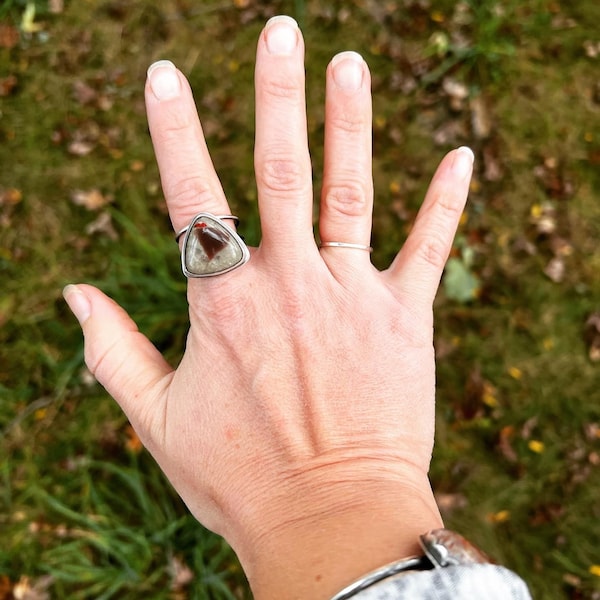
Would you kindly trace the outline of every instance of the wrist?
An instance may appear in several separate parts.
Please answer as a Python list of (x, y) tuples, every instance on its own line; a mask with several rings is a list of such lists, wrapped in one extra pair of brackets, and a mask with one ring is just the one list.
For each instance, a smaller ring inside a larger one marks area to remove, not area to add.
[(279, 511), (289, 517), (285, 520), (271, 519), (267, 513), (262, 528), (244, 540), (233, 542), (257, 600), (276, 598), (296, 598), (327, 599), (358, 577), (389, 562), (420, 553), (418, 536), (425, 531), (441, 527), (442, 522), (426, 475), (410, 478), (372, 477), (358, 481), (355, 477), (310, 487), (289, 500), (287, 505)]

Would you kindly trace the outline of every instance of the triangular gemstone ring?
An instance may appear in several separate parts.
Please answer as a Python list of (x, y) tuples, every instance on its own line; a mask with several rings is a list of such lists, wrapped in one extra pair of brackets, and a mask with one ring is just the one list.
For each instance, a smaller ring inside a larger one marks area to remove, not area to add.
[(185, 233), (182, 249), (182, 269), (185, 276), (189, 278), (209, 277), (225, 273), (245, 264), (250, 259), (250, 253), (245, 243), (237, 233), (221, 220), (227, 218), (237, 220), (235, 216), (216, 216), (209, 213), (199, 213), (192, 219), (191, 224), (177, 234), (177, 239)]

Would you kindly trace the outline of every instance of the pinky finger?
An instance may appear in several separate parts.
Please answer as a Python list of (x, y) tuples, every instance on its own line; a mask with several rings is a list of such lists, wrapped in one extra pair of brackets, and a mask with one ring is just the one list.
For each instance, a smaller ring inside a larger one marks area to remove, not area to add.
[(414, 225), (403, 247), (386, 273), (391, 280), (392, 287), (397, 290), (399, 295), (420, 307), (430, 309), (437, 291), (439, 284), (467, 198), (474, 159), (473, 153), (468, 147), (461, 147), (451, 152), (443, 159), (432, 180)]

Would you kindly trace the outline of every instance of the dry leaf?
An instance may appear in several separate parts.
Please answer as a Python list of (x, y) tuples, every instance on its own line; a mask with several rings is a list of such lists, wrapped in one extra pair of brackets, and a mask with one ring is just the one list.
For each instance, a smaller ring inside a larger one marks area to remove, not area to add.
[(18, 84), (18, 80), (16, 76), (11, 74), (4, 78), (0, 78), (0, 97), (5, 97), (10, 95), (14, 90)]
[(0, 22), (0, 47), (10, 49), (16, 46), (19, 40), (19, 33), (16, 28), (6, 24)]
[(76, 156), (85, 156), (89, 154), (94, 150), (95, 146), (93, 143), (81, 140), (75, 140), (69, 144), (68, 148), (68, 152)]
[(515, 426), (509, 425), (502, 428), (499, 435), (498, 447), (503, 456), (511, 463), (515, 463), (518, 461), (518, 457), (512, 446), (511, 441), (513, 439), (515, 432)]
[(82, 206), (91, 211), (97, 210), (105, 206), (113, 200), (112, 196), (104, 196), (96, 187), (89, 190), (74, 190), (71, 194), (71, 200), (75, 205)]
[[(596, 441), (600, 440), (600, 424), (593, 422), (584, 424), (584, 431), (587, 441)], [(600, 319), (600, 315), (598, 315), (599, 320)]]
[(549, 202), (545, 202), (541, 204), (534, 204), (531, 208), (530, 213), (532, 222), (534, 223), (539, 234), (544, 235), (548, 235), (552, 234), (556, 231), (557, 227), (556, 209), (555, 209), (554, 205)]
[(107, 212), (103, 212), (93, 221), (87, 225), (85, 230), (86, 234), (91, 235), (98, 233), (105, 235), (114, 241), (118, 241), (118, 235), (112, 223), (111, 215)]
[(448, 120), (441, 125), (438, 129), (433, 132), (433, 139), (435, 144), (439, 146), (454, 146), (458, 144), (460, 140), (468, 136), (463, 123), (464, 122), (456, 120)]
[(172, 557), (169, 567), (169, 571), (172, 578), (170, 587), (172, 591), (178, 591), (188, 586), (193, 580), (195, 576), (192, 570), (187, 566), (183, 560), (176, 557)]
[(534, 430), (538, 426), (539, 418), (535, 416), (528, 419), (523, 425), (521, 431), (521, 435), (522, 439), (526, 440), (530, 439)]
[(449, 517), (454, 511), (468, 507), (468, 500), (463, 494), (457, 493), (436, 493), (435, 496), (437, 504), (444, 517)]
[(9, 600), (13, 597), (12, 592), (12, 585), (10, 579), (5, 575), (0, 575), (0, 600)]
[(13, 206), (21, 202), (22, 198), (22, 191), (16, 188), (1, 189), (0, 187), (0, 206)]
[(492, 120), (487, 106), (482, 96), (476, 96), (470, 100), (471, 118), (471, 123), (474, 136), (478, 139), (487, 139), (490, 135), (492, 131)]
[(503, 176), (503, 172), (501, 164), (496, 151), (491, 145), (486, 145), (483, 149), (484, 177), (487, 181), (496, 182), (502, 180)]
[(536, 166), (533, 171), (534, 175), (540, 182), (548, 196), (552, 198), (563, 199), (571, 197), (575, 192), (575, 183), (570, 174), (565, 172), (558, 160), (554, 156), (549, 156), (544, 159), (543, 164)]
[(595, 312), (589, 316), (585, 324), (584, 331), (584, 335), (588, 351), (588, 356), (592, 362), (600, 362), (600, 312)]
[(29, 577), (23, 576), (15, 585), (12, 593), (13, 593), (14, 600), (50, 600), (50, 596), (47, 590), (53, 582), (53, 578), (50, 576), (45, 576), (35, 581), (30, 581)]
[(584, 50), (587, 57), (594, 59), (598, 58), (600, 55), (600, 41), (595, 42), (591, 40), (586, 40), (583, 44)]
[(49, 12), (53, 14), (60, 14), (63, 12), (64, 8), (64, 0), (49, 0), (48, 4)]
[(555, 283), (563, 282), (566, 270), (566, 266), (563, 257), (553, 257), (550, 261), (546, 266), (544, 270), (545, 275)]
[(572, 587), (577, 588), (581, 586), (581, 578), (575, 575), (569, 573), (565, 573), (562, 578), (564, 582), (568, 585)]
[(464, 106), (464, 101), (469, 97), (469, 91), (466, 85), (452, 78), (447, 77), (443, 81), (442, 86), (443, 90), (450, 99), (450, 105), (453, 110), (458, 111), (462, 110)]
[(96, 100), (97, 96), (97, 91), (88, 84), (80, 80), (74, 82), (73, 87), (73, 94), (75, 98), (79, 103), (83, 105), (87, 105), (92, 103)]

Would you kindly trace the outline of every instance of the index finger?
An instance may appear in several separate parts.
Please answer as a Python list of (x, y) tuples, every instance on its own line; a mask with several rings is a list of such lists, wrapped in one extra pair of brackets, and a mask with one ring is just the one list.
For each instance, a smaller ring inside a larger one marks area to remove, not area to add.
[(145, 92), (148, 121), (160, 173), (163, 190), (174, 229), (178, 231), (189, 224), (193, 216), (201, 212), (209, 212), (217, 215), (230, 213), (225, 196), (208, 151), (189, 83), (182, 73), (169, 61), (163, 60), (155, 63), (149, 67)]

